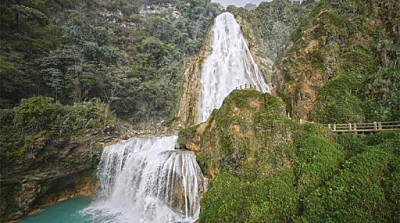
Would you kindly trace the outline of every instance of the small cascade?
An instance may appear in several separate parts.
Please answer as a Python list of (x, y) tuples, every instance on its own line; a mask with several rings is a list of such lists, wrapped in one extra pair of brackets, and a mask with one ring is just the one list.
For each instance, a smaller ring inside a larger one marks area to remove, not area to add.
[(201, 75), (201, 87), (200, 100), (198, 112), (198, 122), (203, 122), (207, 120), (213, 109), (220, 107), (225, 97), (235, 88), (245, 84), (250, 84), (255, 86), (260, 92), (271, 92), (265, 80), (253, 58), (245, 40), (242, 35), (240, 27), (231, 13), (226, 12), (218, 16), (215, 20), (214, 26), (212, 30), (212, 52), (206, 59), (203, 65)]
[(200, 209), (200, 194), (206, 190), (206, 181), (196, 161), (194, 153), (189, 151), (173, 150), (178, 136), (153, 136), (151, 137), (138, 137), (116, 143), (105, 148), (98, 169), (100, 184), (97, 200), (82, 213), (94, 216), (94, 221), (109, 222), (166, 222), (183, 221), (192, 222), (198, 218)]

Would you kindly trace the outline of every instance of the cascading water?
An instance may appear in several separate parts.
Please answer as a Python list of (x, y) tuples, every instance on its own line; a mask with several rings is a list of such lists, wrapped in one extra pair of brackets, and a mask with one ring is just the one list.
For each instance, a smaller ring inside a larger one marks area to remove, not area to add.
[[(177, 140), (177, 136), (152, 136), (150, 137), (137, 137), (105, 147), (101, 159), (98, 169), (100, 184), (96, 200), (81, 213), (91, 216), (94, 222), (163, 222), (186, 221), (192, 222), (198, 218), (200, 210), (200, 194), (206, 190), (206, 180), (197, 164), (194, 152), (173, 150)], [(232, 14), (228, 13), (223, 13), (216, 18), (213, 30), (212, 52), (204, 62), (201, 77), (201, 92), (199, 112), (199, 122), (205, 121), (209, 116), (214, 108), (220, 107), (224, 98), (235, 88), (246, 83), (254, 85), (262, 92), (270, 91), (256, 65), (241, 33), (240, 28)]]
[(100, 184), (97, 200), (82, 212), (95, 217), (93, 221), (110, 222), (156, 222), (193, 221), (197, 219), (200, 211), (200, 194), (206, 190), (206, 181), (197, 163), (193, 152), (187, 151), (174, 150), (174, 146), (177, 140), (177, 136), (152, 136), (150, 137), (138, 137), (116, 143), (105, 148), (98, 169)]
[(198, 112), (198, 122), (206, 121), (210, 115), (213, 109), (220, 107), (225, 97), (235, 88), (245, 84), (252, 84), (262, 92), (271, 92), (256, 64), (247, 45), (247, 44), (241, 33), (240, 27), (231, 13), (226, 12), (220, 15), (216, 18), (212, 32), (212, 51), (203, 64), (201, 75), (201, 87), (200, 100)]

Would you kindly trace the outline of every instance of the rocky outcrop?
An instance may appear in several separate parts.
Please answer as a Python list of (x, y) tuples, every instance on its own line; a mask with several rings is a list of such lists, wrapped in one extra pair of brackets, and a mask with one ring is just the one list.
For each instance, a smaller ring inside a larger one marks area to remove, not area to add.
[[(314, 1), (306, 1), (301, 4), (298, 2), (293, 2), (286, 0), (275, 0), (271, 2), (263, 2), (255, 9), (250, 11), (242, 8), (238, 8), (230, 5), (227, 10), (233, 14), (240, 25), (244, 36), (248, 42), (249, 48), (253, 55), (253, 57), (264, 75), (270, 86), (273, 74), (272, 66), (279, 48), (285, 40), (301, 21), (302, 19), (306, 17), (313, 7), (315, 3)], [(274, 85), (271, 91), (275, 92)]]
[(2, 125), (0, 129), (1, 138), (0, 162), (1, 166), (0, 179), (0, 191), (1, 195), (0, 206), (0, 222), (18, 219), (42, 206), (78, 195), (91, 196), (96, 188), (97, 182), (95, 171), (100, 158), (103, 146), (121, 134), (124, 129), (109, 116), (105, 105), (93, 102), (65, 106), (50, 103), (48, 98), (37, 97), (23, 100), (20, 105), (12, 110), (2, 111), (0, 115)]
[(78, 195), (92, 196), (97, 184), (95, 174), (95, 170), (101, 155), (102, 146), (98, 142), (107, 137), (99, 132), (93, 132), (80, 137), (62, 137), (53, 135), (49, 132), (43, 131), (32, 138), (32, 143), (24, 148), (26, 152), (21, 153), (18, 159), (10, 161), (8, 164), (2, 162), (1, 179), (1, 196), (2, 196), (0, 213), (1, 221), (13, 220), (17, 219), (42, 206), (49, 204)]
[[(400, 52), (396, 47), (399, 41), (398, 23), (399, 19), (399, 5), (394, 1), (373, 1), (368, 3), (357, 1), (347, 1), (325, 0), (319, 2), (309, 15), (296, 29), (285, 42), (279, 52), (274, 64), (272, 81), (278, 95), (286, 102), (288, 110), (292, 117), (298, 119), (311, 120), (322, 123), (345, 122), (362, 122), (380, 120), (393, 120), (398, 119), (398, 96), (387, 92), (399, 91), (396, 87), (400, 81), (398, 74), (398, 60)], [(394, 84), (376, 84), (389, 82)]]
[(182, 17), (181, 12), (178, 10), (176, 5), (169, 3), (162, 3), (158, 4), (142, 5), (140, 9), (140, 15), (146, 18), (148, 17), (157, 15), (162, 16), (171, 20), (176, 19)]
[(178, 142), (182, 148), (186, 148), (195, 152), (199, 163), (205, 175), (209, 178), (213, 178), (221, 172), (226, 172), (232, 174), (241, 179), (250, 181), (269, 176), (284, 168), (292, 166), (290, 159), (295, 150), (293, 144), (293, 133), (299, 127), (296, 123), (286, 118), (285, 107), (284, 103), (278, 98), (270, 94), (264, 94), (254, 90), (234, 90), (225, 100), (220, 109), (214, 111), (206, 122), (183, 129), (179, 133), (179, 138)]
[(193, 56), (190, 60), (183, 75), (183, 80), (182, 95), (180, 99), (179, 106), (179, 110), (174, 122), (171, 126), (174, 127), (179, 127), (188, 126), (196, 123), (198, 119), (197, 112), (200, 93), (200, 81), (201, 73), (203, 62), (211, 52), (211, 34), (212, 26), (211, 26), (208, 33), (205, 43), (203, 47), (200, 51), (198, 55)]

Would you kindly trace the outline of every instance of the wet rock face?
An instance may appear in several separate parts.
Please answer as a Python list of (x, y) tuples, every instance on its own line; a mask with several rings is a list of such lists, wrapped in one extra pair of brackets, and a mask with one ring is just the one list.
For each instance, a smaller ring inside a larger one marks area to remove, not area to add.
[(33, 144), (28, 147), (25, 155), (11, 164), (6, 166), (2, 166), (0, 186), (2, 198), (0, 208), (0, 221), (15, 220), (42, 206), (80, 194), (85, 195), (91, 195), (94, 191), (96, 187), (96, 181), (93, 177), (93, 172), (98, 162), (100, 154), (100, 146), (96, 145), (93, 141), (88, 139), (80, 141), (69, 138), (57, 138), (47, 135), (38, 135)]
[(172, 127), (177, 127), (188, 126), (196, 123), (198, 119), (198, 106), (201, 86), (200, 84), (200, 80), (203, 62), (211, 52), (211, 34), (212, 26), (208, 33), (208, 35), (204, 47), (200, 51), (198, 55), (192, 57), (183, 75), (183, 83), (182, 94), (179, 105), (179, 111), (176, 117), (176, 121), (172, 125)]
[[(199, 200), (193, 202), (192, 199), (195, 199), (190, 195), (196, 190), (198, 194), (203, 194), (206, 190), (207, 182), (199, 168), (194, 168), (193, 170), (194, 176), (190, 176), (191, 179), (182, 176), (181, 174), (185, 174), (187, 170), (180, 172), (174, 172), (170, 175), (165, 176), (164, 180), (172, 183), (166, 185), (170, 190), (171, 195), (167, 201), (167, 205), (171, 208), (176, 212), (183, 216), (186, 214), (185, 209), (189, 210), (189, 216), (195, 216), (199, 210)], [(181, 159), (186, 155), (193, 152), (187, 151), (174, 151), (170, 152), (169, 156), (177, 156)], [(174, 164), (182, 167), (183, 159)], [(197, 184), (190, 187), (186, 184), (191, 184), (193, 183)], [(171, 169), (175, 169), (177, 168), (171, 165)], [(166, 178), (170, 178), (169, 180)], [(197, 199), (201, 197), (195, 198)]]

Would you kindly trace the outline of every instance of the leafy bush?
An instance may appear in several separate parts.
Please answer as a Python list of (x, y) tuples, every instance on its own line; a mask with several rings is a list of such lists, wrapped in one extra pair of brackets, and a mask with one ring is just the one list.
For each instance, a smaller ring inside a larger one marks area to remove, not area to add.
[(340, 167), (340, 163), (343, 162), (343, 154), (339, 145), (332, 142), (324, 138), (313, 135), (311, 135), (304, 140), (300, 142), (300, 147), (297, 153), (296, 164), (295, 170), (297, 178), (297, 188), (300, 194), (304, 196), (315, 189), (323, 182), (330, 178)]
[(393, 206), (386, 198), (385, 193), (385, 188), (381, 185), (386, 179), (386, 175), (391, 161), (394, 157), (390, 150), (384, 149), (380, 147), (370, 147), (360, 154), (346, 161), (343, 169), (323, 186), (317, 189), (309, 196), (305, 198), (304, 203), (305, 210), (302, 218), (308, 221), (317, 222), (335, 221), (342, 222), (362, 222), (374, 220), (375, 221), (385, 221), (392, 218), (394, 213)]
[(110, 114), (106, 105), (95, 100), (66, 106), (59, 104), (55, 104), (51, 103), (52, 99), (39, 96), (22, 100), (19, 106), (12, 110), (0, 110), (1, 127), (0, 132), (1, 139), (0, 144), (0, 156), (2, 164), (7, 164), (15, 159), (23, 157), (31, 145), (35, 144), (38, 139), (49, 139), (55, 137), (65, 137), (81, 135), (87, 130), (100, 131), (106, 127), (110, 127), (114, 124), (114, 120), (112, 114)]
[(246, 210), (248, 197), (247, 198), (248, 192), (246, 183), (242, 182), (235, 177), (227, 173), (221, 173), (213, 179), (210, 183), (208, 191), (204, 195), (201, 201), (200, 222), (239, 222), (244, 221), (248, 218), (248, 214)]
[(359, 91), (360, 87), (359, 82), (356, 78), (349, 76), (342, 76), (334, 79), (330, 81), (321, 88), (318, 95), (315, 105), (312, 109), (310, 113), (310, 119), (316, 122), (323, 123), (338, 123), (359, 122), (363, 122), (365, 119), (363, 105), (361, 99), (354, 94)]

